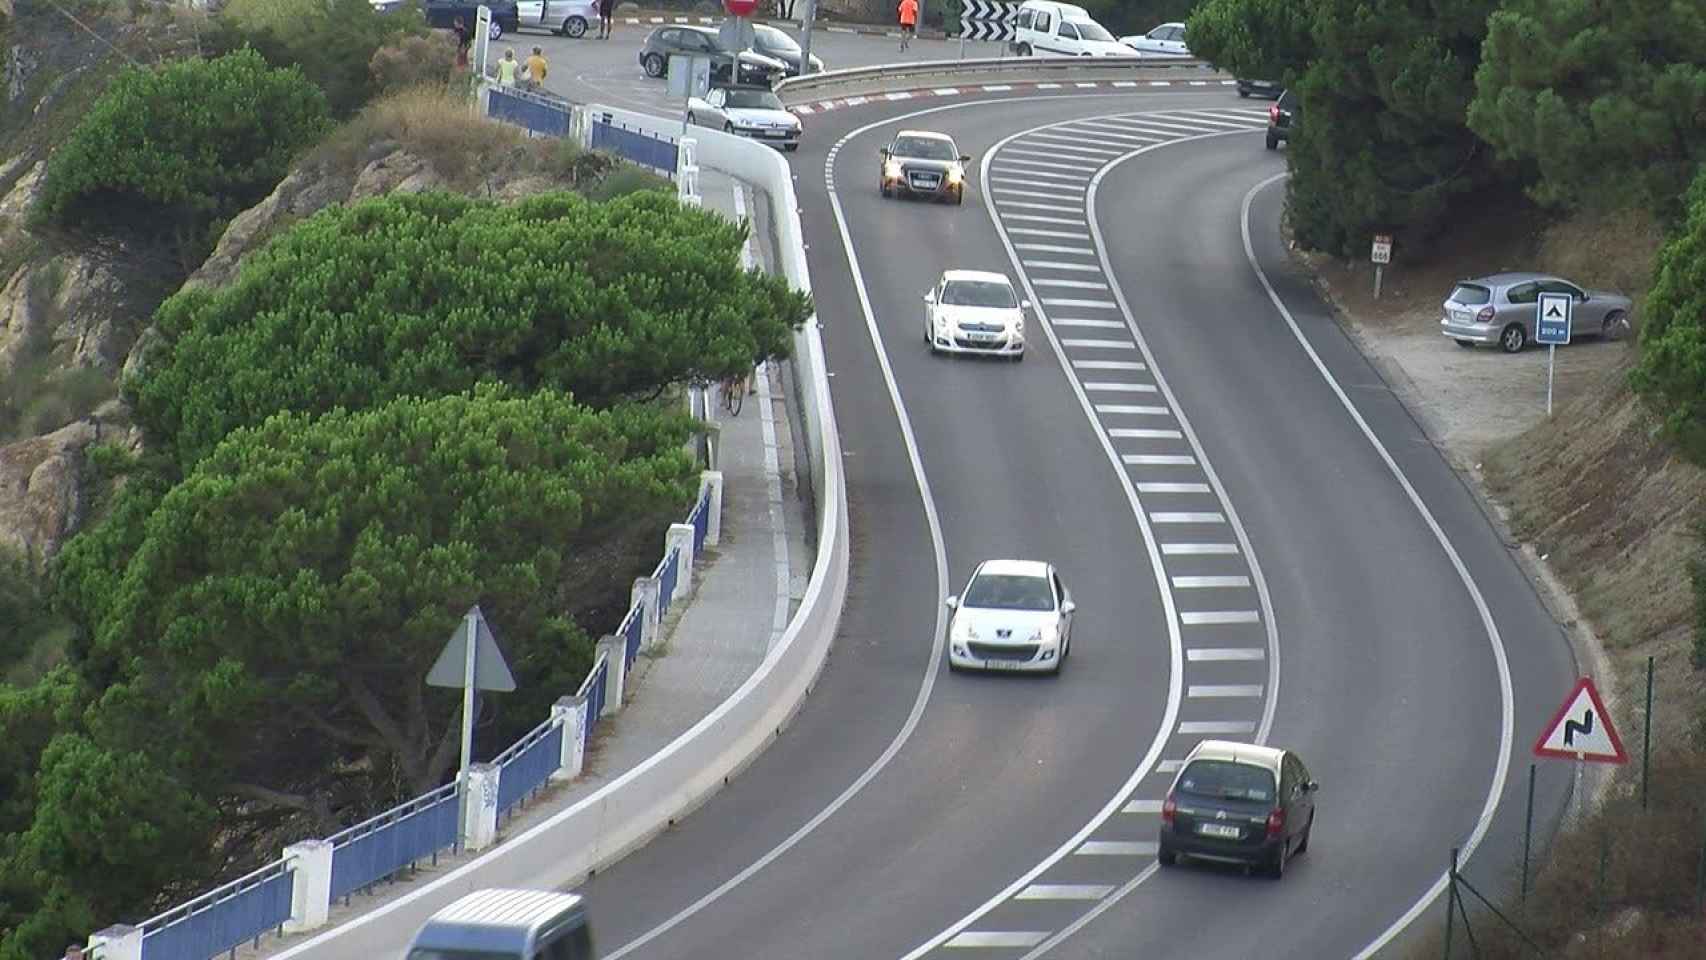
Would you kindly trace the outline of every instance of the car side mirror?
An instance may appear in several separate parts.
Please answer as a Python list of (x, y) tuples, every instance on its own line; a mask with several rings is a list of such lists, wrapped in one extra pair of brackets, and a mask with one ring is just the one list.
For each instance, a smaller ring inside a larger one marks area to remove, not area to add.
[(1306, 792), (1313, 793), (1319, 790), (1320, 785), (1318, 781), (1310, 780), (1305, 785)]
[(880, 156), (886, 157), (890, 155), (890, 150), (887, 146), (879, 147), (878, 152)]
[(961, 154), (958, 160), (962, 163), (967, 163), (971, 162), (972, 158), (969, 154)]
[(1032, 305), (1031, 301), (1027, 299), (1023, 299), (1020, 303), (1021, 310), (1027, 310), (1031, 309)]
[(1066, 600), (1062, 605), (1061, 609), (1063, 614), (1070, 615), (1074, 613), (1076, 609), (1076, 603), (1070, 600)]
[(949, 609), (957, 609), (959, 602), (959, 598), (956, 596), (949, 596), (944, 601), (944, 605)]
[(934, 303), (936, 298), (933, 290), (923, 293), (923, 300), (927, 303)]

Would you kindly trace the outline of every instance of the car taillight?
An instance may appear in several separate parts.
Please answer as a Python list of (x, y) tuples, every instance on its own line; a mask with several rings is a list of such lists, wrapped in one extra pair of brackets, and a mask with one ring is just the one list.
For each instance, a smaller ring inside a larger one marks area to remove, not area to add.
[(1266, 824), (1266, 835), (1270, 840), (1278, 836), (1284, 828), (1285, 818), (1285, 813), (1283, 808), (1272, 811), (1269, 815)]
[(1476, 322), (1485, 324), (1493, 322), (1495, 314), (1494, 309), (1490, 306), (1486, 306), (1476, 313)]
[(1173, 795), (1169, 793), (1164, 802), (1161, 811), (1162, 821), (1170, 825), (1174, 822), (1176, 810), (1176, 802)]
[(1270, 105), (1268, 112), (1270, 122), (1277, 123), (1280, 117), (1280, 111), (1277, 103)]

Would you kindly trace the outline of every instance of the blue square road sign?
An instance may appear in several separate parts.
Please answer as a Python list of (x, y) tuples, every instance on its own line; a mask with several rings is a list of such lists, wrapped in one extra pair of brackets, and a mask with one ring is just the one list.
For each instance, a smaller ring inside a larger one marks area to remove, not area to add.
[(1569, 294), (1562, 293), (1541, 293), (1538, 299), (1535, 342), (1544, 345), (1567, 345), (1570, 341), (1573, 301)]

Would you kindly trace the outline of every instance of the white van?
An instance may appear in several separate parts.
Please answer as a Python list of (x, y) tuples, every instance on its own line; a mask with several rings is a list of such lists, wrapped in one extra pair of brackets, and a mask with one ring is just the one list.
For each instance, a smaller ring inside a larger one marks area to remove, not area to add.
[(1027, 0), (1021, 5), (1017, 15), (1011, 49), (1020, 56), (1108, 56), (1137, 57), (1136, 51), (1121, 43), (1093, 19), (1083, 7), (1051, 0)]
[(472, 892), (434, 914), (417, 933), (405, 956), (407, 960), (592, 960), (596, 955), (582, 897), (550, 891), (518, 889), (488, 889)]

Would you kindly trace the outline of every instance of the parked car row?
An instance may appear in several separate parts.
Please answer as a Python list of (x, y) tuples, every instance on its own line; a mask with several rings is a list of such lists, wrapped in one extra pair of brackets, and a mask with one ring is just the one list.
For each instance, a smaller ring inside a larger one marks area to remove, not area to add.
[[(430, 28), (451, 29), (459, 17), (471, 30), (476, 22), (479, 6), (484, 5), (491, 9), (490, 39), (496, 41), (507, 33), (515, 33), (524, 28), (545, 31), (573, 38), (581, 37), (598, 18), (595, 0), (489, 0), (483, 4), (474, 0), (417, 0)], [(374, 9), (382, 13), (391, 13), (403, 7), (407, 0), (370, 0)]]

